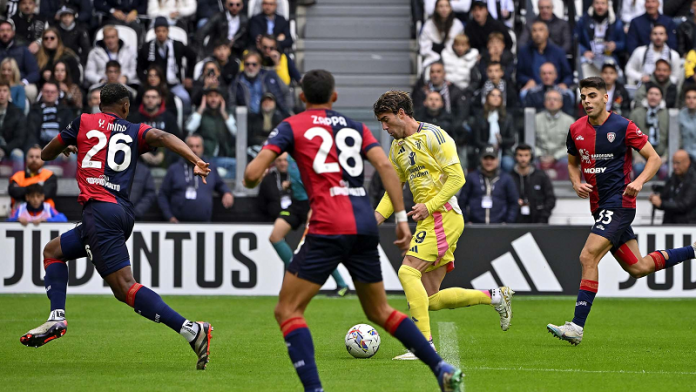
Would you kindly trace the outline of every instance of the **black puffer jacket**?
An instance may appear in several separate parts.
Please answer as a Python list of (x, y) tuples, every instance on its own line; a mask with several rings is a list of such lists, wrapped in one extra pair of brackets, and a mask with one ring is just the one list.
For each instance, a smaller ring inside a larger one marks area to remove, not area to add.
[(663, 190), (660, 195), (662, 202), (660, 209), (665, 211), (663, 220), (663, 224), (692, 224), (696, 223), (696, 169), (692, 163), (686, 174), (681, 178), (673, 174), (667, 181)]
[(519, 198), (527, 202), (530, 211), (528, 215), (523, 215), (521, 209), (517, 216), (516, 223), (548, 223), (552, 211), (556, 203), (556, 198), (553, 190), (553, 186), (549, 178), (543, 170), (537, 170), (532, 166), (529, 173), (525, 176), (520, 175), (516, 166), (511, 175), (519, 192)]

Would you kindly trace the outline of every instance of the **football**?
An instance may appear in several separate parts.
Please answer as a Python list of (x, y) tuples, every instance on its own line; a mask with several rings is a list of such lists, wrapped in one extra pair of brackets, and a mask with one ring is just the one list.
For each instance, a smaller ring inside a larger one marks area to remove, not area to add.
[(350, 328), (345, 338), (345, 343), (347, 351), (355, 358), (369, 358), (375, 355), (379, 349), (381, 340), (379, 334), (376, 329), (367, 324), (359, 324)]

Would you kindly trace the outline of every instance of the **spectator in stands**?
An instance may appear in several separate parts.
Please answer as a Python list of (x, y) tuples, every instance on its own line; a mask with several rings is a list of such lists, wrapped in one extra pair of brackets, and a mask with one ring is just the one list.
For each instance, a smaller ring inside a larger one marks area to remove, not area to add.
[(684, 93), (685, 99), (685, 106), (679, 113), (679, 126), (681, 134), (682, 148), (688, 152), (692, 157), (696, 157), (696, 86), (687, 86)]
[(129, 195), (129, 199), (133, 204), (133, 209), (136, 220), (142, 220), (146, 215), (157, 202), (157, 195), (153, 178), (149, 166), (140, 160), (136, 166), (135, 173)]
[(662, 91), (662, 95), (667, 108), (676, 108), (678, 105), (678, 86), (672, 82), (671, 76), (672, 72), (671, 66), (669, 62), (663, 59), (658, 59), (655, 65), (654, 72), (649, 77), (648, 81), (644, 83), (636, 90), (634, 98), (634, 107), (638, 107), (646, 97), (647, 93), (647, 86), (650, 84), (657, 85)]
[(696, 48), (696, 0), (690, 0), (691, 6), (691, 15), (687, 18), (678, 26), (677, 33), (677, 40), (678, 44), (677, 49), (678, 53), (683, 56)]
[(672, 18), (681, 17), (685, 17), (690, 16), (691, 12), (692, 0), (672, 0), (668, 1), (665, 1), (664, 8), (664, 14)]
[(441, 54), (445, 48), (452, 46), (455, 37), (464, 31), (464, 26), (455, 16), (452, 10), (449, 0), (437, 0), (435, 8), (435, 12), (432, 17), (425, 22), (419, 37), (419, 51), (423, 58), (423, 66), (426, 67), (435, 62), (441, 59)]
[[(550, 33), (551, 42), (560, 47), (567, 53), (572, 53), (573, 38), (569, 23), (566, 21), (557, 17), (553, 11), (553, 0), (539, 0), (538, 4), (539, 14), (533, 21), (540, 21), (546, 24)], [(531, 37), (530, 23), (525, 28), (518, 41), (518, 46), (522, 46), (527, 44)], [(600, 0), (606, 2), (607, 0)]]
[(594, 0), (592, 5), (587, 14), (583, 15), (578, 22), (575, 29), (575, 34), (578, 39), (579, 52), (583, 56), (581, 60), (582, 64), (583, 78), (594, 76), (599, 76), (602, 66), (607, 58), (613, 59), (617, 64), (619, 59), (616, 54), (624, 52), (626, 39), (621, 20), (618, 20), (612, 9), (609, 7), (608, 0)]
[(567, 169), (562, 166), (567, 165), (567, 157), (566, 140), (569, 128), (575, 121), (575, 119), (561, 110), (563, 103), (563, 99), (562, 95), (558, 90), (550, 89), (545, 94), (544, 106), (545, 110), (536, 114), (535, 119), (536, 134), (535, 139), (535, 149), (536, 156), (540, 163), (540, 167), (544, 170), (554, 169), (563, 172)]
[(25, 145), (26, 135), (26, 118), (21, 110), (10, 101), (10, 85), (5, 81), (0, 81), (0, 161), (12, 162), (14, 170), (21, 170), (24, 154), (23, 150)]
[(226, 38), (221, 38), (216, 44), (214, 42), (213, 57), (217, 62), (221, 71), (221, 76), (225, 83), (229, 86), (233, 81), (239, 72), (241, 64), (240, 60), (232, 51), (230, 47), (230, 43)]
[(197, 31), (196, 36), (196, 40), (202, 47), (205, 37), (209, 37), (206, 53), (211, 53), (214, 46), (223, 39), (226, 39), (234, 53), (238, 56), (249, 46), (248, 29), (249, 20), (246, 14), (243, 10), (244, 4), (242, 0), (227, 0), (224, 2), (227, 12), (219, 12), (212, 15), (204, 26)]
[[(170, 93), (164, 77), (164, 73), (159, 66), (153, 64), (148, 67), (147, 76), (139, 91), (139, 97), (146, 87), (157, 87), (165, 103), (166, 109), (176, 116), (179, 113), (174, 99), (174, 95)], [(134, 102), (135, 106), (141, 104), (139, 99)]]
[[(257, 45), (257, 48), (263, 57), (262, 64), (267, 69), (275, 71), (278, 76), (286, 85), (290, 86), (294, 82), (298, 84), (302, 77), (296, 66), (294, 61), (280, 50), (277, 46), (277, 42), (273, 35), (263, 34)], [(240, 70), (243, 70), (243, 63)]]
[(55, 62), (60, 61), (65, 62), (70, 70), (70, 74), (77, 80), (81, 80), (81, 72), (78, 58), (74, 51), (63, 44), (61, 37), (58, 31), (55, 27), (49, 27), (44, 32), (42, 39), (42, 46), (37, 53), (36, 57), (38, 66), (42, 76), (42, 83), (53, 78), (52, 71)]
[(111, 60), (117, 60), (121, 67), (121, 76), (118, 83), (133, 85), (138, 85), (140, 82), (138, 77), (136, 49), (130, 44), (125, 42), (119, 38), (118, 30), (112, 25), (108, 25), (103, 28), (103, 39), (96, 42), (95, 46), (89, 53), (86, 65), (84, 78), (87, 84), (91, 85), (105, 82), (106, 63)]
[(244, 57), (244, 71), (239, 74), (230, 86), (230, 97), (232, 102), (237, 106), (246, 106), (250, 113), (260, 114), (260, 104), (262, 95), (267, 92), (272, 93), (276, 98), (279, 109), (285, 114), (289, 114), (292, 106), (292, 98), (286, 85), (282, 82), (274, 71), (268, 71), (261, 68), (262, 57), (258, 52), (250, 51)]
[(197, 0), (148, 0), (147, 15), (152, 19), (159, 17), (164, 17), (168, 21), (169, 25), (176, 25), (188, 31), (188, 21), (192, 19), (196, 13), (197, 7)]
[[(487, 45), (487, 51), (481, 54), (481, 58), (479, 61), (479, 69), (482, 76), (487, 76), (487, 72), (488, 66), (492, 63), (500, 63), (502, 71), (501, 77), (510, 81), (514, 80), (516, 71), (515, 68), (515, 57), (510, 50), (505, 48), (504, 39), (502, 34), (494, 31), (489, 37)], [(483, 83), (487, 78), (482, 78)]]
[(288, 171), (288, 153), (283, 153), (276, 158), (274, 162), (274, 166), (270, 168), (259, 186), (259, 191), (257, 200), (260, 210), (266, 218), (274, 221), (279, 215), (281, 211), (289, 207), (292, 202), (292, 195), (291, 180)]
[(696, 171), (691, 164), (691, 158), (686, 150), (678, 150), (674, 155), (672, 160), (673, 172), (666, 182), (660, 193), (654, 193), (650, 195), (649, 199), (655, 208), (664, 211), (663, 224), (692, 224), (696, 223)]
[(101, 113), (100, 106), (100, 96), (101, 88), (95, 88), (89, 90), (87, 96), (87, 106), (84, 111), (84, 113), (92, 114)]
[(433, 91), (438, 92), (442, 95), (446, 112), (452, 114), (456, 121), (465, 120), (468, 118), (468, 106), (466, 103), (467, 99), (463, 91), (458, 88), (457, 86), (446, 80), (446, 75), (444, 66), (442, 62), (436, 62), (431, 65), (429, 73), (430, 78), (428, 82), (424, 82), (422, 77), (417, 83), (412, 94), (415, 111), (421, 110), (424, 106), (425, 99), (428, 93)]
[(94, 0), (94, 8), (99, 12), (106, 14), (102, 24), (112, 24), (125, 25), (135, 30), (140, 38), (143, 34), (143, 30), (139, 23), (138, 16), (147, 14), (148, 0)]
[(476, 49), (482, 52), (486, 47), (489, 35), (497, 31), (503, 35), (506, 49), (511, 50), (513, 45), (512, 40), (508, 32), (508, 28), (501, 22), (489, 16), (486, 2), (479, 0), (474, 0), (471, 7), (471, 13), (474, 19), (465, 25), (464, 33), (470, 38), (471, 47)]
[[(639, 102), (630, 114), (629, 117), (636, 125), (641, 130), (648, 135), (648, 139), (656, 151), (662, 158), (664, 162), (658, 173), (658, 178), (664, 179), (667, 172), (667, 165), (669, 116), (665, 103), (663, 99), (662, 90), (656, 84), (648, 83), (646, 98)], [(645, 159), (634, 150), (634, 154), (633, 170), (636, 177), (641, 174), (645, 166)]]
[[(132, 110), (128, 120), (133, 123), (143, 123), (155, 128), (163, 130), (172, 134), (183, 140), (183, 134), (178, 125), (176, 116), (166, 110), (165, 105), (160, 92), (156, 87), (151, 86), (144, 89), (141, 103), (137, 110)], [(167, 167), (179, 156), (168, 150), (160, 149), (155, 152), (149, 152), (141, 155), (143, 159), (149, 166), (160, 166)]]
[(222, 3), (218, 0), (198, 0), (197, 4), (196, 15), (196, 31), (200, 30), (213, 16), (224, 11), (222, 6), (227, 2), (222, 2)]
[(23, 112), (26, 107), (26, 97), (24, 87), (24, 85), (21, 80), (20, 72), (15, 59), (8, 57), (0, 62), (0, 81), (6, 82), (10, 87), (11, 102)]
[(652, 28), (651, 41), (648, 45), (637, 47), (632, 53), (625, 68), (625, 71), (628, 84), (647, 83), (650, 79), (651, 75), (655, 70), (657, 61), (661, 59), (667, 61), (671, 69), (671, 74), (672, 83), (677, 83), (681, 69), (679, 54), (665, 43), (667, 36), (665, 26), (657, 24)]
[(487, 146), (482, 150), (480, 168), (468, 174), (465, 184), (459, 196), (459, 204), (464, 212), (465, 223), (483, 223), (487, 224), (508, 223), (515, 223), (519, 207), (518, 202), (519, 196), (513, 180), (510, 175), (500, 170), (498, 157), (499, 153), (494, 146)]
[[(111, 60), (106, 63), (106, 68), (104, 77), (104, 81), (105, 82), (90, 86), (90, 89), (101, 88), (107, 84), (114, 84), (119, 83), (122, 78), (121, 67), (118, 61), (114, 60)], [(136, 90), (126, 84), (122, 85), (128, 90), (131, 96), (130, 98), (132, 102), (136, 100), (138, 93)]]
[(44, 83), (41, 93), (41, 101), (33, 105), (28, 117), (28, 135), (27, 139), (30, 145), (37, 143), (42, 148), (47, 144), (65, 128), (74, 118), (74, 112), (59, 101), (59, 96), (60, 88), (57, 82), (52, 80)]
[(228, 87), (222, 78), (221, 72), (218, 63), (213, 60), (209, 60), (204, 65), (201, 75), (194, 83), (191, 95), (192, 97), (192, 101), (195, 106), (200, 106), (204, 91), (211, 89), (217, 89), (223, 92), (223, 100), (227, 101), (228, 99), (227, 92), (228, 94)]
[(262, 13), (254, 16), (249, 20), (249, 35), (253, 43), (257, 42), (263, 34), (268, 34), (272, 35), (277, 39), (279, 48), (284, 51), (292, 47), (293, 43), (293, 39), (291, 35), (289, 22), (282, 16), (276, 13), (277, 7), (277, 0), (262, 0)]
[[(174, 40), (169, 38), (169, 25), (167, 19), (163, 17), (156, 17), (154, 26), (156, 35), (156, 39), (150, 41), (143, 45), (138, 56), (138, 65), (139, 73), (145, 76), (145, 71), (151, 65), (156, 65), (166, 72), (166, 76), (165, 80), (169, 88), (169, 91), (180, 98), (184, 106), (185, 113), (191, 110), (191, 99), (187, 89), (192, 87), (193, 66), (195, 63), (196, 55), (194, 51), (180, 41)], [(187, 67), (184, 67), (183, 63), (184, 57), (187, 61)]]
[(563, 88), (555, 83), (558, 79), (556, 69), (553, 63), (548, 62), (541, 65), (540, 70), (541, 84), (532, 87), (526, 95), (524, 101), (524, 106), (536, 108), (537, 112), (541, 111), (545, 108), (546, 92), (553, 90), (558, 91), (561, 95), (563, 100), (562, 105), (562, 110), (570, 116), (574, 116), (576, 111), (574, 94), (571, 90)]
[(473, 137), (472, 145), (480, 151), (484, 151), (489, 146), (493, 146), (501, 156), (502, 168), (507, 173), (511, 172), (514, 165), (514, 160), (512, 152), (512, 148), (516, 141), (512, 115), (510, 115), (502, 104), (502, 92), (494, 87), (486, 96), (486, 100), (484, 107), (483, 116), (477, 116), (473, 117), (471, 125)]
[[(642, 15), (646, 12), (645, 1), (643, 0), (626, 0), (621, 2), (621, 10), (619, 15), (623, 23), (625, 32), (627, 32), (629, 28), (631, 21), (636, 18)], [(662, 4), (660, 3), (658, 7), (658, 13), (662, 13)], [(615, 6), (618, 2), (614, 2)]]
[(261, 112), (258, 114), (249, 114), (247, 119), (248, 123), (248, 146), (252, 148), (252, 151), (256, 154), (260, 151), (263, 144), (267, 139), (272, 130), (276, 128), (279, 123), (287, 117), (277, 108), (275, 96), (271, 93), (266, 92), (263, 96), (261, 102)]
[(513, 83), (509, 77), (505, 76), (503, 70), (502, 65), (498, 62), (492, 62), (488, 64), (486, 71), (486, 78), (479, 90), (475, 93), (472, 104), (477, 108), (482, 108), (485, 102), (487, 96), (490, 91), (495, 88), (503, 92), (503, 104), (508, 110), (519, 107), (519, 103), (518, 93)]
[(629, 93), (621, 83), (617, 81), (618, 77), (618, 72), (616, 63), (610, 61), (604, 63), (602, 67), (601, 76), (605, 82), (607, 90), (608, 98), (606, 109), (620, 115), (626, 115), (630, 113), (631, 101)]
[(91, 0), (56, 0), (50, 1), (42, 0), (40, 4), (39, 14), (47, 20), (50, 24), (54, 25), (59, 22), (60, 18), (58, 11), (65, 6), (75, 10), (78, 22), (86, 26), (92, 26), (93, 10), (93, 5)]
[(430, 123), (438, 126), (447, 132), (450, 136), (455, 137), (454, 132), (454, 119), (452, 114), (447, 112), (444, 108), (444, 102), (442, 96), (436, 91), (431, 91), (426, 94), (426, 96), (423, 107), (417, 109), (415, 116), (419, 121)]
[(16, 62), (20, 72), (20, 76), (24, 85), (26, 94), (30, 101), (36, 98), (37, 92), (35, 84), (39, 81), (40, 77), (39, 70), (36, 59), (26, 46), (16, 44), (14, 41), (14, 26), (13, 22), (6, 20), (0, 20), (0, 62), (6, 58), (13, 58)]
[(197, 134), (204, 140), (204, 155), (209, 157), (211, 163), (226, 170), (226, 178), (234, 178), (236, 166), (235, 152), (235, 138), (237, 130), (235, 118), (228, 110), (221, 90), (214, 88), (208, 88), (204, 93), (201, 104), (188, 120), (186, 127), (188, 134)]
[(36, 0), (21, 0), (19, 3), (19, 12), (12, 17), (15, 27), (16, 34), (15, 38), (17, 45), (26, 45), (32, 54), (36, 54), (41, 46), (41, 39), (43, 32), (48, 26), (47, 19), (41, 15), (36, 15)]
[(655, 27), (659, 25), (664, 26), (665, 32), (663, 43), (666, 42), (668, 47), (676, 49), (677, 47), (676, 26), (671, 18), (665, 15), (661, 15), (658, 8), (660, 4), (660, 0), (645, 0), (645, 13), (631, 20), (629, 29), (627, 34), (626, 47), (627, 53), (633, 53), (638, 47), (649, 45), (653, 39), (652, 34)]
[(60, 90), (59, 94), (61, 103), (71, 109), (76, 113), (82, 109), (83, 105), (83, 94), (78, 84), (74, 83), (70, 73), (70, 71), (66, 63), (62, 61), (57, 61), (54, 65), (52, 73), (55, 80), (59, 86)]
[(532, 147), (524, 143), (518, 145), (515, 150), (515, 158), (516, 164), (511, 175), (517, 189), (519, 197), (518, 200), (519, 209), (516, 222), (525, 224), (536, 223), (548, 224), (550, 215), (555, 206), (556, 200), (552, 183), (548, 175), (542, 170), (536, 170), (532, 163), (533, 159)]
[(26, 191), (25, 196), (26, 202), (16, 204), (10, 216), (7, 220), (9, 222), (20, 222), (24, 227), (31, 223), (37, 226), (43, 222), (67, 222), (66, 216), (55, 209), (55, 207), (45, 201), (45, 196), (42, 185), (36, 183), (26, 187)]
[(454, 39), (454, 43), (450, 46), (445, 48), (442, 53), (442, 57), (448, 81), (452, 83), (462, 90), (473, 89), (479, 84), (480, 74), (477, 67), (476, 67), (479, 55), (478, 50), (471, 48), (468, 37), (464, 34), (459, 34)]
[(63, 6), (57, 13), (59, 16), (59, 22), (56, 26), (64, 46), (71, 49), (78, 57), (82, 64), (86, 64), (87, 59), (89, 52), (92, 47), (87, 27), (80, 23), (76, 23), (76, 11), (69, 7)]
[(41, 158), (41, 146), (34, 145), (26, 151), (25, 162), (26, 165), (25, 170), (19, 171), (13, 174), (9, 181), (8, 192), (11, 198), (11, 203), (13, 207), (16, 202), (25, 202), (26, 189), (29, 185), (36, 184), (42, 184), (46, 202), (54, 206), (53, 200), (57, 193), (57, 179), (53, 172), (47, 169), (43, 168), (44, 162)]
[(558, 76), (555, 83), (560, 89), (565, 90), (572, 84), (573, 76), (564, 51), (560, 48), (548, 41), (549, 34), (547, 26), (544, 22), (537, 21), (532, 24), (532, 42), (521, 48), (518, 55), (517, 72), (517, 80), (518, 84), (521, 88), (520, 94), (523, 99), (527, 92), (536, 85), (542, 83), (541, 78), (540, 71), (542, 64), (549, 62), (553, 64), (558, 72)]
[[(232, 207), (234, 200), (232, 193), (218, 173), (214, 163), (210, 164), (211, 171), (205, 184), (198, 176), (193, 174), (193, 168), (191, 164), (181, 158), (170, 166), (161, 184), (158, 197), (160, 209), (165, 219), (172, 223), (185, 222), (208, 222), (212, 219), (213, 205), (213, 190), (222, 196), (222, 205), (228, 209)], [(203, 139), (198, 135), (191, 135), (186, 138), (186, 142), (193, 152), (200, 157), (204, 157)]]

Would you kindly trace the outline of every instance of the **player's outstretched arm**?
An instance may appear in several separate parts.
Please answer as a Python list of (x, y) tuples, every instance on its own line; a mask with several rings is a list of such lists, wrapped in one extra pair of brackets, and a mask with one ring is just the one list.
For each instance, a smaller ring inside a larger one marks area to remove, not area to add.
[(648, 141), (639, 152), (646, 160), (645, 167), (643, 171), (634, 181), (627, 185), (624, 194), (630, 196), (636, 196), (641, 191), (644, 184), (655, 176), (659, 169), (662, 163), (661, 157), (660, 157), (651, 144)]
[(568, 166), (569, 178), (573, 187), (579, 197), (584, 199), (589, 197), (589, 195), (592, 190), (592, 185), (586, 183), (582, 183), (581, 171), (580, 166), (580, 158), (576, 155), (568, 154)]
[(278, 155), (276, 152), (269, 149), (264, 149), (246, 166), (244, 177), (244, 186), (248, 188), (255, 188), (263, 178), (268, 168), (276, 158)]
[(179, 138), (167, 132), (154, 128), (150, 128), (145, 135), (145, 139), (148, 145), (152, 147), (164, 147), (176, 153), (194, 165), (194, 174), (201, 176), (203, 182), (207, 184), (206, 178), (210, 172), (209, 163), (205, 162), (200, 158)]
[(367, 152), (366, 157), (375, 168), (379, 174), (385, 189), (390, 198), (394, 211), (396, 211), (395, 218), (397, 225), (396, 229), (397, 235), (397, 241), (394, 243), (402, 249), (407, 248), (411, 238), (411, 234), (404, 205), (401, 183), (392, 165), (381, 148), (376, 147), (371, 149)]

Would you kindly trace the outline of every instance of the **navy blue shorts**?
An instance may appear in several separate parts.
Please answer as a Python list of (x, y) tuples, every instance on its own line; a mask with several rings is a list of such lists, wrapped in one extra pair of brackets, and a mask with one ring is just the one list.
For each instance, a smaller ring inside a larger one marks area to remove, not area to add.
[(84, 206), (81, 223), (73, 229), (61, 235), (60, 240), (63, 254), (69, 260), (86, 257), (93, 263), (101, 276), (105, 277), (112, 273), (130, 265), (130, 259), (126, 243), (132, 232), (134, 221), (134, 216), (120, 205), (106, 202), (90, 201)]
[(635, 217), (636, 209), (627, 208), (599, 209), (593, 214), (595, 220), (595, 224), (592, 228), (591, 232), (607, 239), (612, 243), (611, 253), (616, 252), (620, 246), (633, 239), (637, 238), (632, 229), (631, 225)]
[(329, 236), (308, 234), (301, 245), (288, 267), (289, 272), (301, 278), (322, 286), (341, 262), (348, 270), (354, 282), (375, 283), (382, 281), (381, 268), (378, 250), (379, 236), (361, 235), (339, 235)]

